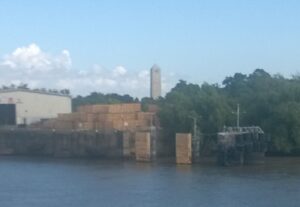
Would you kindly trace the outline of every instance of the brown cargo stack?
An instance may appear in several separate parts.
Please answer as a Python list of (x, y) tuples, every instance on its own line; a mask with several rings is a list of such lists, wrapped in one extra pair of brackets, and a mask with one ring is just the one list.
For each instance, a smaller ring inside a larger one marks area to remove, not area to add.
[(135, 113), (113, 113), (115, 114), (111, 113), (108, 113), (104, 114), (98, 114), (97, 116), (97, 120), (100, 121), (106, 120), (110, 121), (119, 120), (135, 120), (137, 117)]
[(70, 121), (57, 120), (53, 123), (52, 128), (52, 129), (63, 130), (72, 130), (73, 128), (73, 123), (74, 122)]
[(57, 118), (46, 123), (43, 127), (52, 129), (65, 130), (96, 130), (109, 131), (113, 130), (126, 131), (136, 131), (140, 128), (146, 128), (152, 126), (153, 121), (154, 113), (146, 112), (141, 112), (141, 103), (131, 103), (129, 104), (115, 104), (87, 105), (78, 107), (77, 112), (68, 114), (59, 114)]
[(192, 162), (192, 141), (191, 134), (176, 133), (176, 163), (179, 164), (191, 164)]
[(92, 105), (91, 108), (91, 113), (107, 113), (108, 111), (108, 105)]
[(87, 105), (78, 107), (78, 112), (89, 113), (128, 113), (132, 113), (141, 111), (141, 104), (139, 103), (132, 103), (128, 104), (107, 104), (91, 105)]
[(148, 132), (136, 132), (135, 137), (135, 141), (136, 159), (138, 161), (142, 161), (147, 162), (151, 161), (151, 144), (150, 133)]

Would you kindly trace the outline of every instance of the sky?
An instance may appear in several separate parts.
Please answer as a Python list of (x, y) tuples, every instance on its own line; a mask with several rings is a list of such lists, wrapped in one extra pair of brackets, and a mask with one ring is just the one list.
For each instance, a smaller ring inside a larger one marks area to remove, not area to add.
[(25, 82), (32, 88), (54, 88), (58, 89), (69, 88), (73, 95), (85, 95), (93, 91), (108, 93), (128, 94), (139, 97), (149, 96), (149, 70), (153, 64), (158, 64), (162, 71), (163, 94), (167, 93), (181, 79), (194, 83), (200, 84), (204, 82), (221, 84), (226, 76), (231, 76), (238, 71), (247, 74), (252, 72), (257, 68), (262, 68), (272, 74), (281, 74), (287, 77), (300, 72), (300, 0), (188, 0), (182, 1), (172, 0), (153, 0), (149, 1), (133, 0), (63, 0), (59, 1), (47, 0), (0, 0), (0, 85)]

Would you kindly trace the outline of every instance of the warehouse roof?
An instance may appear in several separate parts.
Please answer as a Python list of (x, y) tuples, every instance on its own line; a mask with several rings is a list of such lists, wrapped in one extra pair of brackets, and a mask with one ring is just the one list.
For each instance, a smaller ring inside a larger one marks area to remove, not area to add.
[(19, 92), (36, 93), (40, 94), (49, 95), (58, 96), (67, 97), (71, 98), (71, 95), (64, 93), (62, 93), (58, 91), (49, 91), (45, 89), (46, 90), (40, 89), (30, 89), (14, 88), (8, 88), (6, 89), (0, 89), (0, 94), (3, 93)]

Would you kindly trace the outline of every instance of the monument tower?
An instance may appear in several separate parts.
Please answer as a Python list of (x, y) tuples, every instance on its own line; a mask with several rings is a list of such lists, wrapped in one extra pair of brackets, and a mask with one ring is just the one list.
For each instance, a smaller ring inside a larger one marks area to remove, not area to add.
[(158, 65), (154, 64), (156, 65), (153, 65), (150, 71), (150, 97), (154, 99), (158, 99), (161, 95), (161, 71)]

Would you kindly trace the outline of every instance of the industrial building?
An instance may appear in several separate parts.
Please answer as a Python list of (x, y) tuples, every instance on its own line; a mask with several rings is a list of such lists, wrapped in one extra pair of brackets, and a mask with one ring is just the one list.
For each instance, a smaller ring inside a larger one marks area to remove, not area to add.
[(161, 95), (161, 71), (158, 65), (155, 65), (151, 68), (150, 73), (150, 91), (150, 97), (154, 99), (158, 99)]
[(72, 108), (71, 103), (71, 98), (69, 95), (65, 94), (50, 92), (34, 90), (26, 89), (0, 89), (0, 125), (28, 125), (46, 119), (53, 118), (57, 117), (59, 113), (71, 113)]

